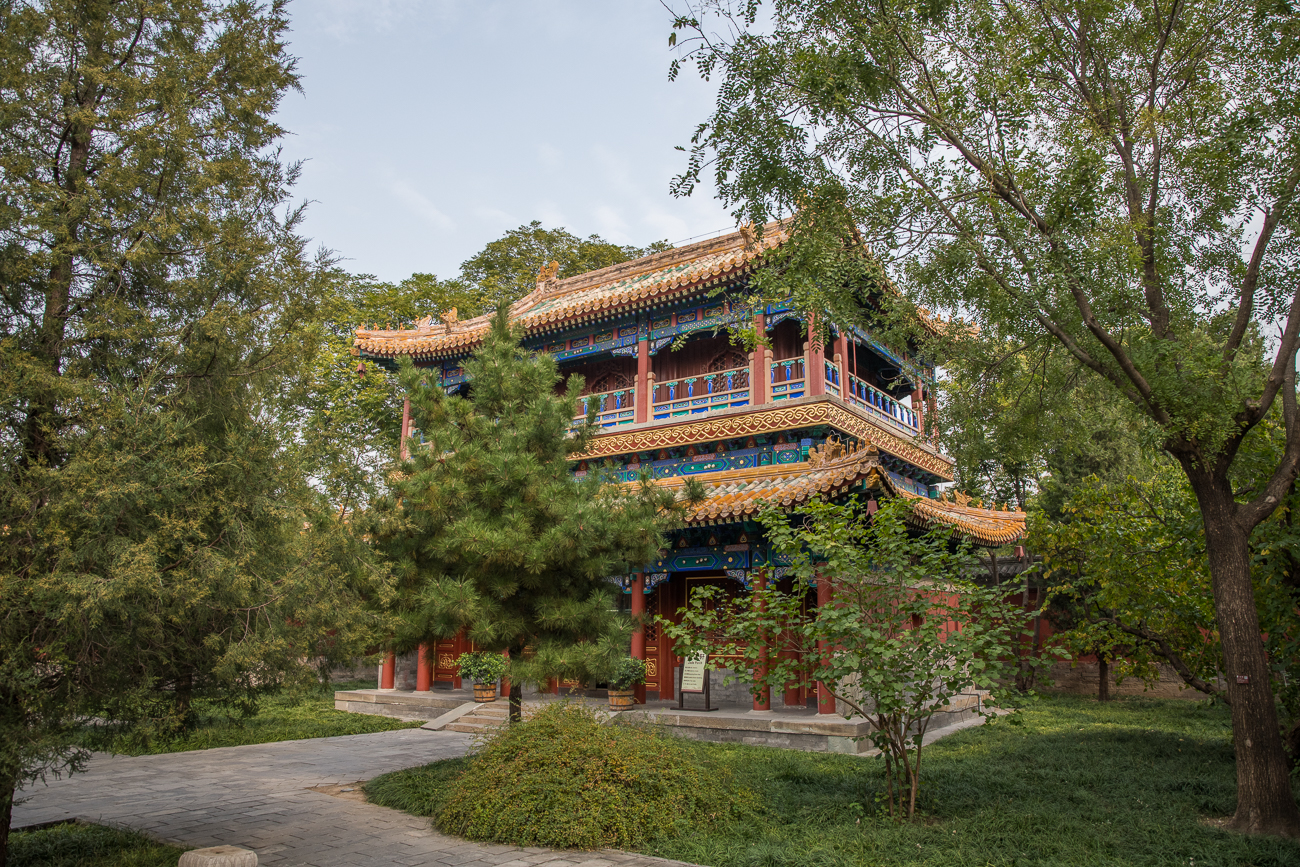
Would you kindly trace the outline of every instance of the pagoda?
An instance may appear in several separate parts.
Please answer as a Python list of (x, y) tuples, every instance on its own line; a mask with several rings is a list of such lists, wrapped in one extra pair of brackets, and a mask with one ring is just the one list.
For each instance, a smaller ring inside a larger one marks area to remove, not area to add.
[[(624, 606), (638, 621), (630, 652), (647, 663), (642, 700), (672, 699), (681, 659), (653, 623), (654, 614), (675, 619), (694, 588), (712, 583), (742, 593), (756, 580), (782, 580), (785, 568), (770, 559), (755, 514), (767, 504), (794, 510), (811, 497), (903, 498), (918, 530), (941, 526), (979, 546), (995, 547), (1018, 542), (1025, 532), (1025, 514), (939, 493), (941, 484), (952, 481), (952, 463), (925, 434), (924, 418), (934, 412), (935, 368), (909, 345), (892, 345), (872, 332), (827, 321), (814, 328), (816, 313), (778, 305), (750, 308), (746, 282), (765, 255), (789, 239), (780, 222), (767, 225), (760, 236), (747, 227), (731, 234), (561, 280), (554, 263), (540, 272), (535, 290), (511, 306), (510, 318), (523, 327), (525, 347), (554, 355), (563, 375), (582, 374), (586, 383), (577, 423), (593, 408), (601, 431), (585, 454), (573, 455), (575, 474), (611, 466), (623, 482), (634, 482), (645, 472), (657, 484), (681, 487), (689, 476), (702, 482), (708, 497), (692, 509), (658, 560), (636, 573), (611, 578), (623, 591)], [(462, 366), (490, 328), (488, 315), (460, 321), (452, 310), (436, 322), (429, 316), (408, 329), (357, 329), (353, 354), (391, 368), (402, 355), (433, 372), (450, 395), (470, 388)], [(433, 653), (421, 654), (416, 689), (460, 684), (454, 660), (469, 644), (460, 638), (440, 641)], [(787, 705), (813, 705), (830, 714), (835, 704), (812, 683), (791, 684), (780, 699)], [(728, 330), (749, 325), (768, 339), (753, 352), (742, 352), (729, 339)], [(823, 581), (809, 604), (825, 604), (832, 589)], [(408, 402), (402, 421), (403, 442), (411, 432)], [(755, 709), (770, 707), (770, 695), (755, 700)]]

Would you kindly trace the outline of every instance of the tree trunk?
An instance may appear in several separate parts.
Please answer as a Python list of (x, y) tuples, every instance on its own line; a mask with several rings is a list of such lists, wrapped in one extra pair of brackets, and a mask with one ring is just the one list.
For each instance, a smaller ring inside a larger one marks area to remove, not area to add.
[(512, 680), (509, 693), (509, 720), (511, 724), (521, 721), (522, 717), (522, 684)]
[(12, 779), (0, 780), (0, 867), (5, 867), (7, 860), (8, 842), (12, 817), (12, 811), (16, 790), (16, 781)]
[(1237, 775), (1237, 811), (1228, 826), (1238, 832), (1300, 837), (1300, 816), (1291, 785), (1250, 575), (1249, 530), (1237, 524), (1236, 505), (1226, 473), (1212, 474), (1184, 465), (1202, 512), (1218, 627), (1224, 656), (1227, 693), (1231, 704)]
[(1099, 685), (1098, 690), (1098, 701), (1105, 702), (1110, 700), (1109, 685), (1109, 664), (1105, 654), (1098, 654)]
[[(519, 723), (522, 718), (522, 682), (511, 677), (508, 701), (508, 719), (510, 724)], [(524, 660), (525, 645), (521, 645), (509, 647), (507, 653), (511, 662)]]

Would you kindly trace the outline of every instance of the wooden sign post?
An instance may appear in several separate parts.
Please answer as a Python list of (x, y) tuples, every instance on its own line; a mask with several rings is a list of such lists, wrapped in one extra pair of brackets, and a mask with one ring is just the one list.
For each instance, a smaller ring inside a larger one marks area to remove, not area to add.
[(677, 709), (684, 709), (684, 697), (687, 692), (704, 694), (704, 711), (713, 711), (718, 709), (710, 706), (710, 680), (707, 665), (708, 657), (706, 653), (702, 652), (684, 658), (679, 677)]

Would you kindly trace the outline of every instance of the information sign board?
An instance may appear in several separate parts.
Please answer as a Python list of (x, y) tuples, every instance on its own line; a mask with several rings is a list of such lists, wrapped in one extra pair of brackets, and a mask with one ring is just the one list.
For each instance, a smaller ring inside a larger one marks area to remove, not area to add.
[(685, 692), (703, 692), (705, 688), (707, 654), (702, 651), (691, 656), (684, 658), (682, 666), (681, 682), (680, 691)]

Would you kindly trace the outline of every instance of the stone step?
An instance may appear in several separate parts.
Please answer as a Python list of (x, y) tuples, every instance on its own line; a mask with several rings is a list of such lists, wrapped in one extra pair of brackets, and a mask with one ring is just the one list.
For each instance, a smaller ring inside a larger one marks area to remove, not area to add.
[(482, 703), (475, 706), (474, 710), (451, 723), (446, 726), (446, 730), (467, 733), (478, 733), (507, 723), (509, 706), (507, 702), (499, 702)]
[[(445, 730), (466, 733), (478, 733), (507, 724), (509, 709), (509, 702), (499, 700), (491, 703), (483, 703), (467, 714), (446, 725)], [(534, 702), (526, 702), (523, 706), (523, 712), (526, 716), (538, 709), (540, 705)]]

